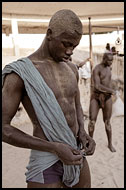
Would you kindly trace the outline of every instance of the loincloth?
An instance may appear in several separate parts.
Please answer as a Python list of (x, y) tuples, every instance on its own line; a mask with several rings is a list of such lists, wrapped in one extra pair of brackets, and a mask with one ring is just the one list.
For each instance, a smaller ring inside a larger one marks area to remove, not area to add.
[(91, 100), (95, 99), (95, 101), (96, 99), (98, 103), (100, 107), (100, 108), (104, 108), (106, 100), (107, 101), (110, 97), (111, 99), (111, 94), (102, 93), (98, 92), (93, 92), (91, 96)]
[(63, 174), (64, 172), (63, 168), (63, 164), (60, 160), (58, 161), (54, 164), (48, 168), (43, 171), (39, 171), (41, 172), (39, 173), (35, 176), (28, 180), (27, 181), (27, 182), (31, 181), (32, 182), (37, 182), (45, 184), (50, 184), (55, 183), (59, 181), (62, 181)]

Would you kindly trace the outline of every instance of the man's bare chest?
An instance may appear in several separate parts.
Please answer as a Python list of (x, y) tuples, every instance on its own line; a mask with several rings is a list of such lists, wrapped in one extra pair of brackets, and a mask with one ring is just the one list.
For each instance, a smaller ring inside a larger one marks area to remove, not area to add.
[(101, 74), (99, 74), (100, 76), (101, 81), (107, 81), (111, 80), (111, 71), (109, 67), (108, 67), (101, 69), (99, 73)]
[(52, 90), (57, 98), (60, 96), (65, 96), (65, 97), (69, 96), (73, 96), (75, 94), (76, 90), (75, 90), (77, 86), (77, 82), (76, 77), (74, 73), (70, 67), (66, 65), (66, 63), (62, 64), (64, 63), (58, 65), (54, 63), (53, 65), (49, 63), (44, 63), (42, 64), (35, 64), (35, 66), (38, 71), (41, 75), (46, 83)]

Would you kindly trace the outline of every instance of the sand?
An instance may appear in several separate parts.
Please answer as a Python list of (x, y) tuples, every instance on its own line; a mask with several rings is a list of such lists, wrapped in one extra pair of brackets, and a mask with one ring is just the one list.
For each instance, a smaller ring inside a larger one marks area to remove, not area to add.
[[(116, 117), (111, 118), (112, 129), (113, 141), (113, 145), (116, 149), (116, 153), (113, 153), (108, 149), (107, 144), (107, 138), (104, 125), (102, 118), (102, 114), (101, 109), (97, 119), (95, 132), (94, 134), (94, 138), (96, 142), (96, 148), (95, 153), (91, 156), (87, 156), (88, 161), (91, 173), (91, 180), (92, 188), (124, 188), (124, 116)], [(31, 150), (16, 147), (9, 145), (5, 143), (2, 143), (2, 188), (26, 188), (25, 176), (24, 174), (26, 171), (26, 166), (28, 163), (28, 159), (30, 151)], [(22, 111), (17, 113), (13, 119), (12, 124), (16, 127), (29, 134), (32, 134), (32, 126), (30, 121), (24, 109)], [(81, 101), (84, 113), (88, 115), (89, 99), (89, 92), (86, 87), (82, 80), (82, 84), (79, 83), (80, 93), (81, 97)], [(85, 121), (85, 128), (87, 132), (88, 121), (88, 117)], [(85, 85), (89, 86), (89, 82)]]

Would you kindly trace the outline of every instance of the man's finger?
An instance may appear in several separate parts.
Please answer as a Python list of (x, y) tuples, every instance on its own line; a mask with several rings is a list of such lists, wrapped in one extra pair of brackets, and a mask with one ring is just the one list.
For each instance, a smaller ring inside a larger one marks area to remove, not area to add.
[(74, 155), (73, 157), (73, 161), (76, 161), (82, 159), (82, 155), (81, 154), (79, 155)]
[(81, 150), (82, 149), (86, 149), (87, 148), (86, 144), (87, 146), (87, 142), (85, 141), (83, 141), (82, 146)]
[(91, 147), (90, 147), (85, 150), (87, 156), (88, 155), (92, 155), (93, 154), (95, 150), (95, 146)]
[(80, 156), (80, 151), (75, 149), (74, 151), (73, 149), (73, 154), (78, 155), (79, 154)]
[(77, 161), (73, 161), (72, 164), (75, 165), (81, 165), (83, 161), (83, 158), (81, 158), (81, 159)]

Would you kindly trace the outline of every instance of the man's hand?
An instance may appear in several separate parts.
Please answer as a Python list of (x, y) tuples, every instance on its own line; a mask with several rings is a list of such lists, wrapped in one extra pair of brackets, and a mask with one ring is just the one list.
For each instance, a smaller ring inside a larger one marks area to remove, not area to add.
[(92, 140), (94, 139), (90, 137), (86, 132), (81, 132), (83, 133), (80, 132), (78, 137), (80, 142), (82, 143), (82, 148), (81, 148), (84, 152), (85, 155), (92, 155), (94, 153), (96, 144), (94, 140)]
[(83, 161), (83, 157), (81, 153), (81, 151), (77, 150), (66, 144), (61, 143), (57, 143), (56, 146), (56, 153), (57, 155), (64, 164), (69, 165), (81, 165), (82, 161)]

